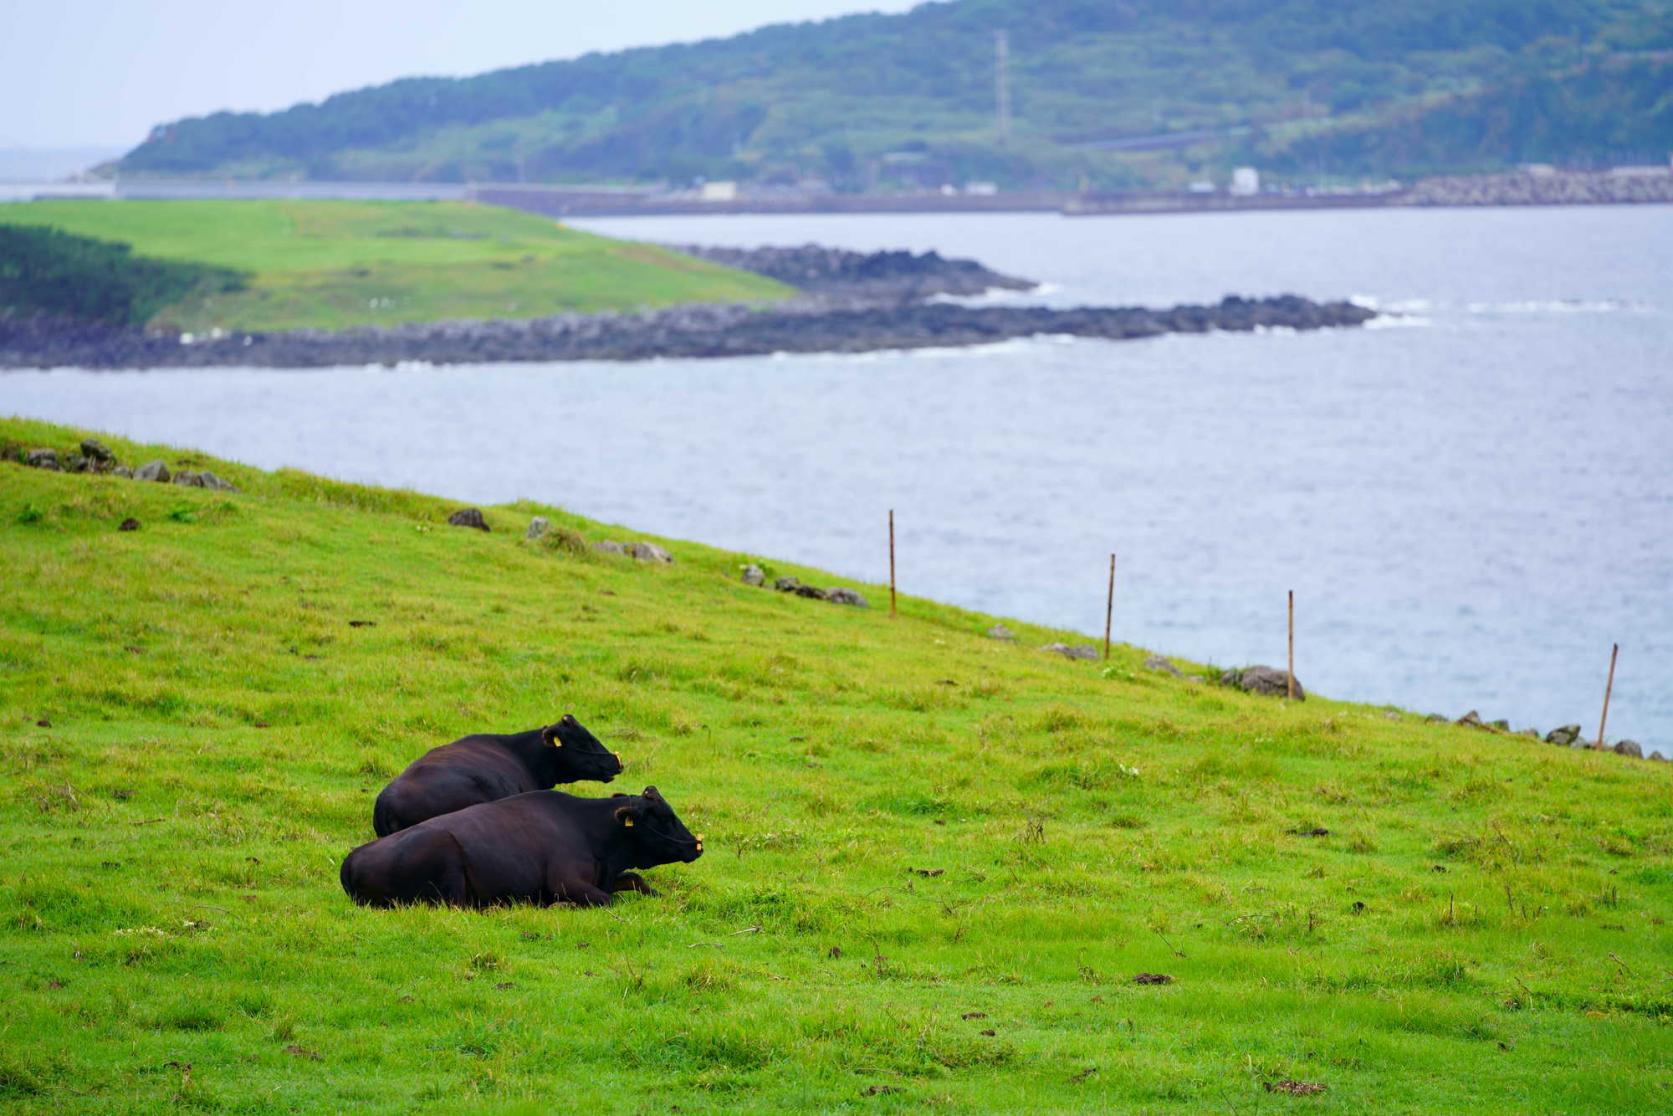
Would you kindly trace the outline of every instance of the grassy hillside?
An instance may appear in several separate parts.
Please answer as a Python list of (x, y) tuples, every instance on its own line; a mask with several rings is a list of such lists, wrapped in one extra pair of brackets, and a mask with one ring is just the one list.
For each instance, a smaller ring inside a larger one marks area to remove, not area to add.
[[(1019, 645), (983, 638), (993, 619), (905, 597), (900, 618), (748, 588), (735, 575), (748, 556), (672, 541), (672, 568), (522, 541), (532, 512), (589, 540), (637, 536), (530, 503), (486, 510), (493, 534), (445, 526), (448, 503), (107, 438), (122, 459), (210, 467), (243, 490), (233, 494), (0, 465), (0, 810), (0, 1100), (10, 1111), (674, 1111), (1663, 1111), (1673, 1076), (1673, 768), (1497, 736), (1320, 698), (1293, 705), (1150, 672), (1125, 645), (1108, 668), (1042, 654), (1039, 643), (1068, 635), (1016, 624)], [(629, 787), (655, 782), (709, 846), (701, 861), (651, 872), (663, 895), (602, 910), (366, 911), (349, 904), (336, 882), (342, 854), (369, 838), (372, 797), (412, 756), (468, 731), (536, 726), (572, 710), (627, 760)], [(84, 432), (0, 419), (0, 443), (69, 449)], [(773, 562), (770, 570), (830, 585), (820, 573)]]
[(75, 235), (125, 244), (138, 256), (228, 268), (249, 276), (242, 289), (194, 294), (155, 313), (153, 322), (190, 330), (324, 328), (463, 318), (524, 318), (569, 311), (612, 310), (690, 302), (781, 298), (789, 289), (769, 280), (649, 246), (584, 233), (523, 212), (458, 202), (274, 201), (45, 201), (0, 206), (0, 224), (54, 227)]
[[(816, 175), (846, 190), (922, 188), (977, 179), (1068, 188), (1173, 185), (1247, 161), (1303, 179), (1493, 168), (1528, 160), (1584, 163), (1663, 160), (1673, 143), (1673, 5), (1667, 0), (1278, 0), (1266, 4), (1240, 0), (962, 0), (921, 5), (907, 13), (779, 25), (722, 40), (601, 54), (461, 78), (411, 78), (268, 114), (222, 112), (161, 125), (118, 165), (122, 174), (475, 181), (689, 180), (695, 176), (788, 182)], [(1002, 141), (995, 124), (995, 32), (1009, 33), (1014, 114), (1012, 135)]]

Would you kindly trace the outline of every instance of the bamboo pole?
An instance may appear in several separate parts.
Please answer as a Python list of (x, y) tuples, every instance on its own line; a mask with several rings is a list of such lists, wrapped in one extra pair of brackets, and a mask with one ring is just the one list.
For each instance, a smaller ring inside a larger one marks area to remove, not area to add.
[(1601, 749), (1605, 747), (1605, 732), (1618, 651), (1618, 644), (1613, 644), (1598, 736), (1593, 749)]
[(1287, 656), (1287, 699), (1293, 701), (1295, 696), (1294, 643), (1294, 590), (1289, 590), (1288, 595), (1288, 649)]
[(1104, 660), (1109, 661), (1110, 653), (1113, 606), (1113, 593), (1116, 565), (1116, 555), (1112, 552), (1110, 559), (1108, 586), (1106, 604), (1106, 620), (1104, 636), (1103, 655)]
[(889, 553), (890, 595), (890, 614), (893, 618), (897, 615), (896, 586), (895, 538), (894, 515), (893, 508), (888, 511)]

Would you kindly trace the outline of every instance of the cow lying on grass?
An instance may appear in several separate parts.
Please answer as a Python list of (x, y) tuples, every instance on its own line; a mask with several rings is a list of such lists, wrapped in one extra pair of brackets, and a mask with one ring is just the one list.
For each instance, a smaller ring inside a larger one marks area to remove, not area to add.
[(383, 837), (423, 821), (473, 805), (580, 780), (610, 781), (623, 770), (622, 762), (572, 716), (566, 713), (558, 722), (541, 729), (508, 735), (476, 734), (436, 748), (414, 761), (377, 796), (373, 814), (374, 832)]
[(589, 799), (546, 790), (525, 793), (433, 818), (355, 849), (345, 858), (339, 875), (345, 892), (359, 904), (381, 907), (412, 903), (431, 903), (478, 908), (513, 902), (599, 906), (611, 904), (615, 892), (633, 890), (655, 894), (634, 871), (677, 861), (694, 862), (702, 853), (702, 839), (690, 833), (654, 787), (646, 787), (643, 795)]

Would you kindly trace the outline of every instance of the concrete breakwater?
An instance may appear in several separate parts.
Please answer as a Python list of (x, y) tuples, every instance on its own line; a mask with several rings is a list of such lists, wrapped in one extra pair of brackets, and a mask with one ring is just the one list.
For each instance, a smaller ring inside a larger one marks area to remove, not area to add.
[(1046, 334), (1121, 341), (1177, 333), (1285, 328), (1303, 330), (1361, 325), (1376, 314), (1346, 301), (1318, 302), (1292, 295), (1254, 299), (1229, 297), (1218, 303), (1157, 309), (1135, 307), (1055, 309), (1043, 307), (980, 307), (920, 302), (882, 304), (861, 300), (811, 299), (772, 304), (686, 306), (629, 314), (563, 315), (536, 319), (446, 322), (344, 330), (221, 334), (200, 338), (35, 315), (0, 317), (0, 368), (316, 367), (421, 362), (440, 364), (729, 357), (787, 352), (853, 352), (976, 345)]
[(807, 294), (861, 298), (882, 301), (913, 301), (941, 295), (974, 296), (994, 290), (1031, 291), (1039, 285), (1033, 281), (995, 272), (975, 260), (943, 257), (938, 252), (880, 251), (870, 253), (810, 245), (745, 248), (669, 245), (677, 251), (731, 267), (751, 271), (793, 286)]

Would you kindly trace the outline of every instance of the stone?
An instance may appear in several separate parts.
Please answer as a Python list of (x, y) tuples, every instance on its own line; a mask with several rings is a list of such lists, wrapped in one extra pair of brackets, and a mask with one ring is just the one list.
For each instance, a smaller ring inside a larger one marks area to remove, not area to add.
[(111, 475), (127, 479), (131, 479), (135, 476), (132, 469), (126, 466), (120, 465), (115, 465), (111, 471)]
[[(1221, 684), (1240, 688), (1249, 693), (1267, 696), (1286, 697), (1288, 693), (1288, 677), (1285, 671), (1263, 665), (1255, 665), (1238, 670), (1227, 671), (1220, 677)], [(1295, 682), (1296, 700), (1306, 700), (1305, 690), (1298, 678)]]
[(1146, 659), (1144, 664), (1145, 668), (1154, 671), (1170, 674), (1177, 677), (1182, 673), (1172, 662), (1162, 655), (1151, 655)]
[(1537, 741), (1541, 739), (1541, 735), (1537, 729), (1531, 727), (1520, 731), (1516, 734), (1529, 737)]
[(644, 541), (635, 541), (626, 545), (625, 552), (636, 560), (646, 562), (654, 562), (664, 564), (673, 564), (673, 557), (669, 552), (656, 544)]
[(171, 481), (174, 485), (194, 487), (205, 487), (202, 475), (194, 471), (182, 470), (174, 474)]
[(747, 585), (760, 587), (765, 584), (765, 573), (760, 566), (751, 563), (744, 566), (741, 573), (741, 580)]
[(1650, 761), (1661, 762), (1669, 762), (1668, 757), (1664, 756), (1660, 751), (1651, 751), (1647, 757)]
[(209, 471), (204, 471), (198, 475), (202, 487), (222, 491), (237, 491), (233, 485)]
[(1623, 739), (1611, 748), (1616, 754), (1643, 759), (1643, 751), (1641, 746), (1638, 742), (1628, 739)]
[(1456, 723), (1461, 726), (1483, 729), (1487, 728), (1477, 711), (1471, 710), (1459, 719)]
[(541, 516), (533, 516), (527, 528), (525, 536), (526, 540), (536, 540), (546, 533), (551, 528), (548, 518)]
[(1502, 733), (1508, 733), (1510, 729), (1508, 720), (1501, 718), (1490, 722), (1490, 727), (1495, 730)]
[(1547, 743), (1559, 746), (1570, 746), (1580, 737), (1582, 729), (1577, 723), (1558, 727), (1550, 731), (1544, 738)]
[(801, 583), (799, 579), (792, 576), (782, 576), (774, 580), (773, 588), (778, 591), (783, 592), (794, 592), (801, 587)]
[(466, 507), (454, 512), (448, 518), (449, 525), (476, 529), (486, 532), (490, 530), (481, 511), (473, 507)]
[(80, 446), (81, 453), (92, 462), (108, 465), (114, 465), (116, 461), (115, 454), (105, 445), (97, 439), (89, 438), (81, 441)]
[(61, 469), (58, 456), (55, 450), (48, 448), (35, 448), (26, 452), (23, 462), (28, 466), (56, 471)]
[(130, 532), (138, 530), (141, 525), (139, 519), (130, 517), (123, 520), (117, 529), (122, 532)]
[(92, 466), (88, 458), (79, 453), (71, 453), (64, 461), (64, 470), (73, 473), (81, 473), (88, 472)]
[(1072, 646), (1055, 642), (1042, 647), (1043, 651), (1059, 654), (1074, 660), (1095, 661), (1098, 657), (1098, 652), (1096, 648), (1090, 645), (1078, 645)]
[(1442, 724), (1449, 723), (1449, 719), (1444, 715), (1436, 713), (1431, 713), (1425, 717), (1425, 722), (1433, 724)]
[(800, 584), (792, 591), (798, 596), (810, 599), (827, 600), (828, 596), (826, 590), (808, 584)]
[(844, 587), (835, 587), (828, 591), (826, 599), (834, 603), (861, 608), (868, 608), (869, 604), (865, 598), (855, 590)]
[(601, 540), (593, 544), (594, 551), (607, 554), (622, 555), (625, 553), (624, 549), (621, 544), (611, 540)]
[(162, 483), (168, 483), (171, 479), (171, 472), (162, 461), (153, 460), (145, 463), (136, 468), (133, 473), (134, 479), (141, 481), (152, 481)]
[(985, 633), (988, 638), (1003, 641), (1015, 641), (1017, 638), (1015, 634), (1002, 624), (995, 624)]

